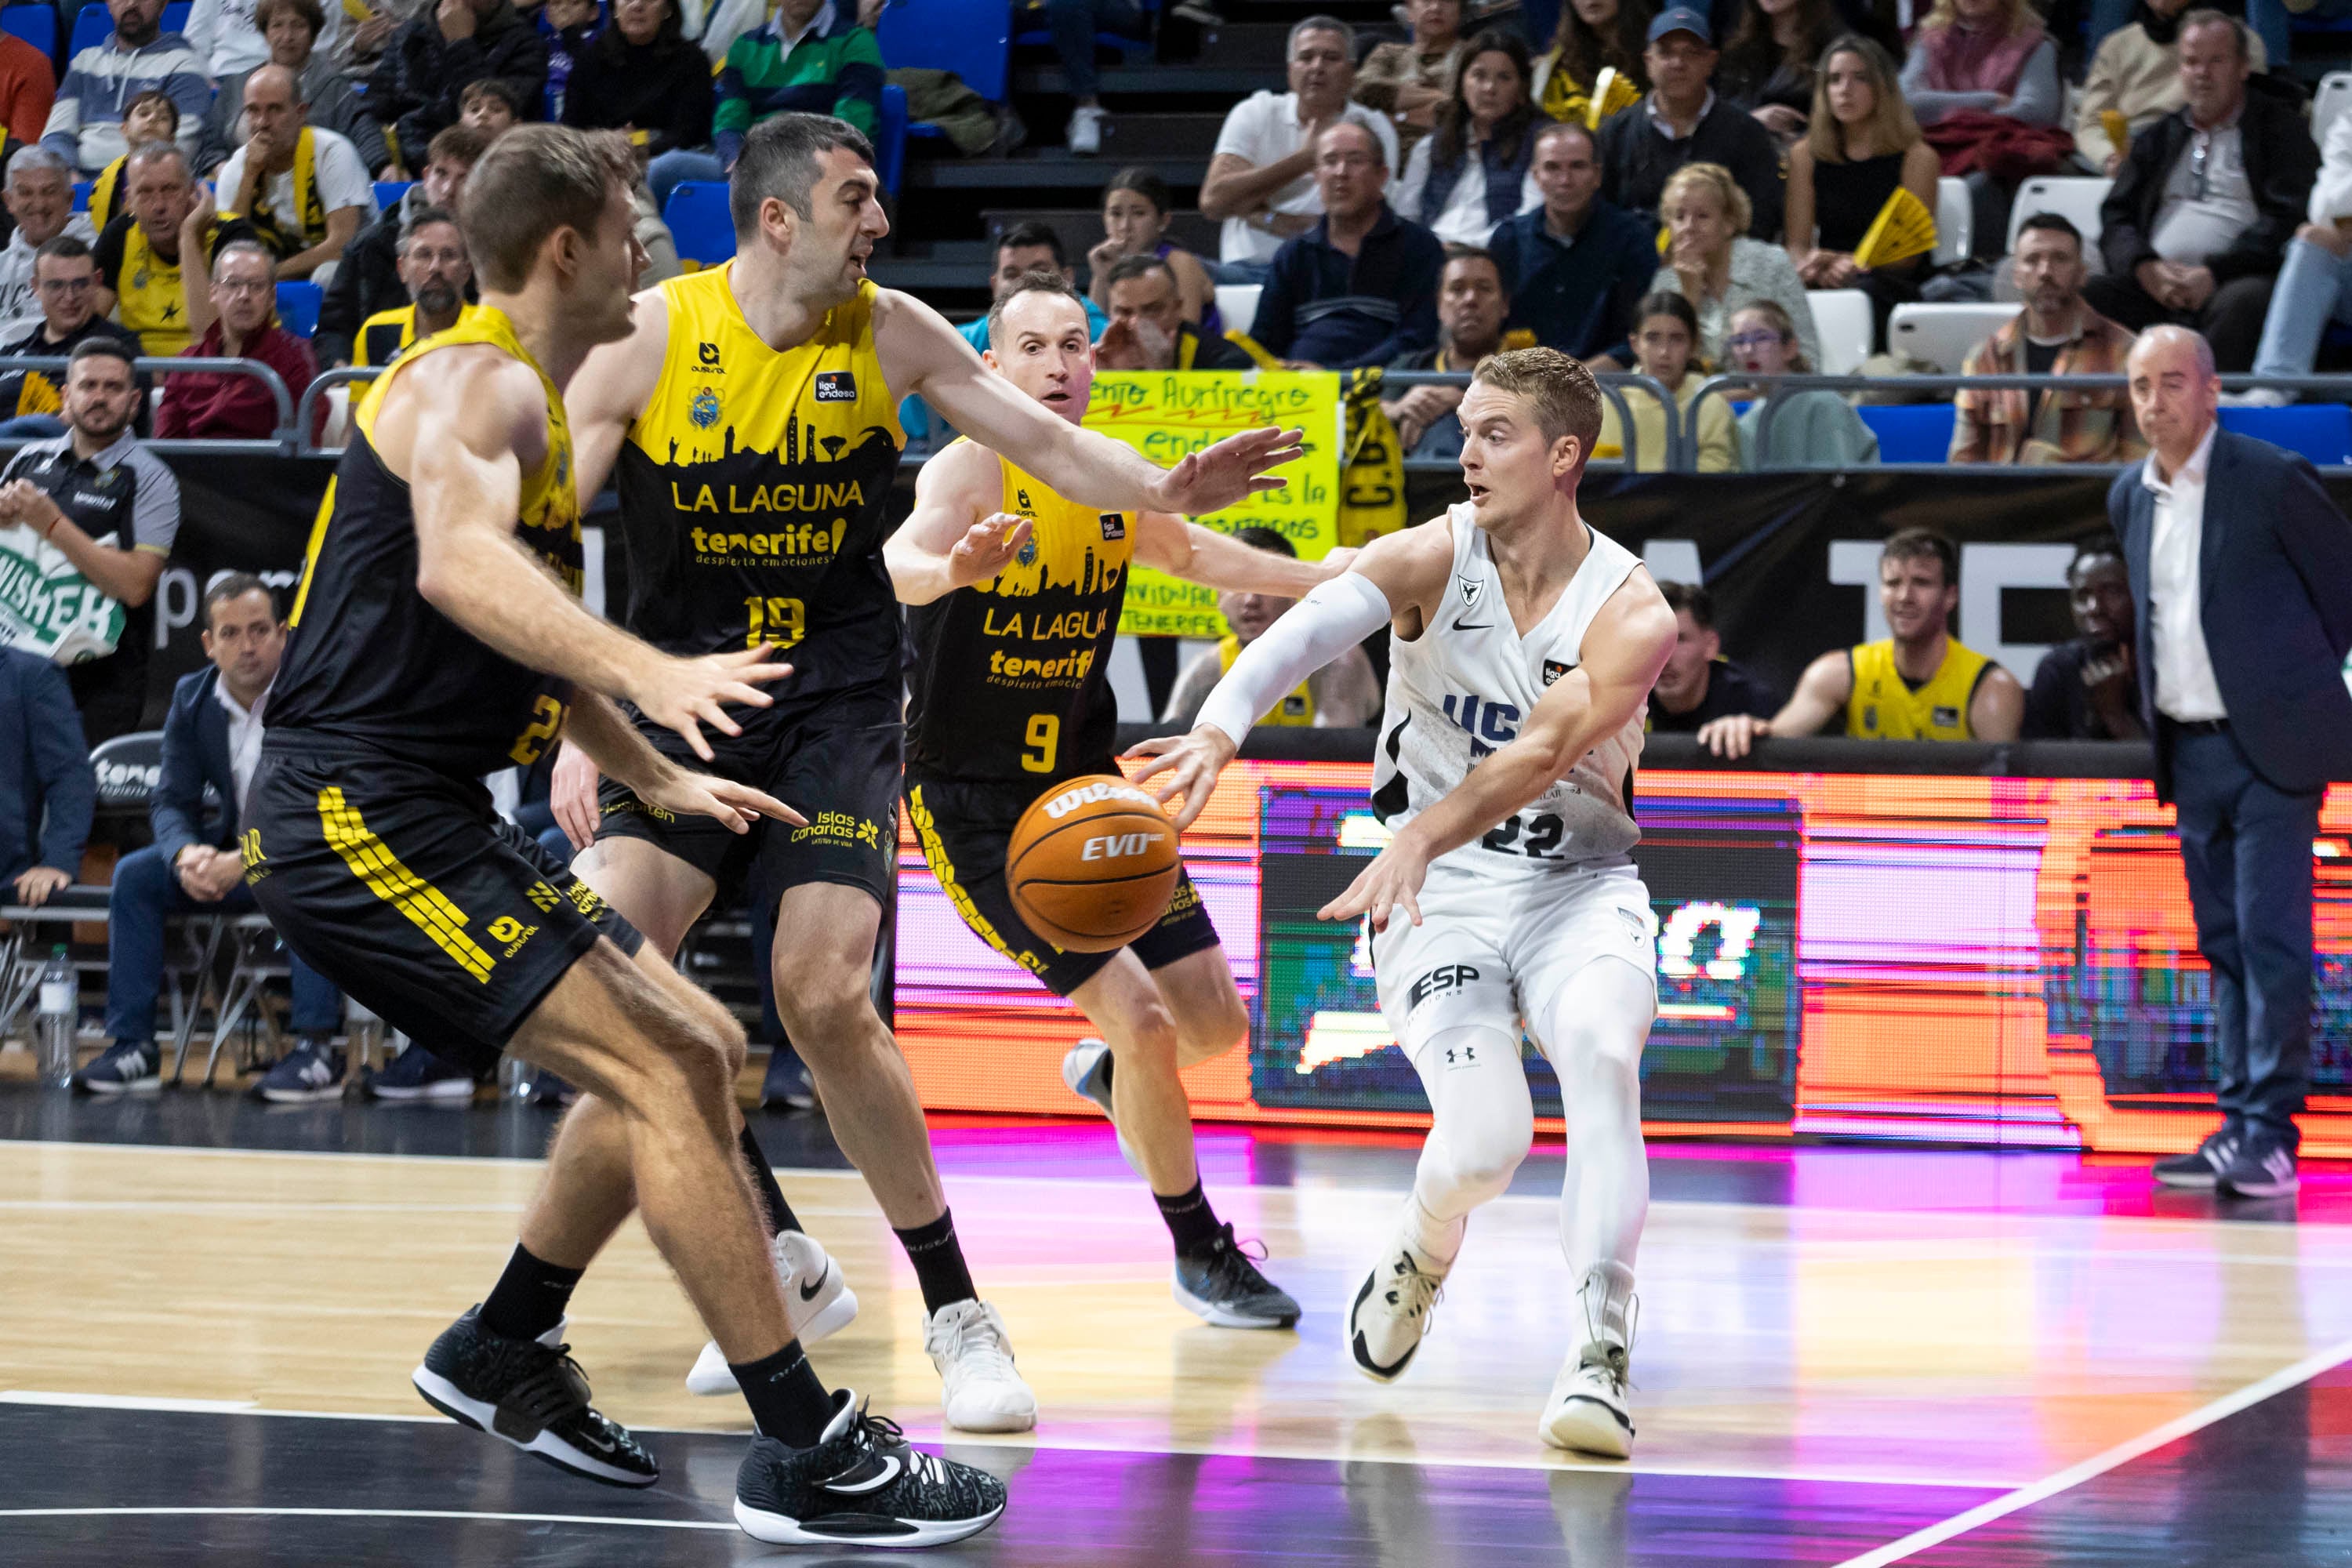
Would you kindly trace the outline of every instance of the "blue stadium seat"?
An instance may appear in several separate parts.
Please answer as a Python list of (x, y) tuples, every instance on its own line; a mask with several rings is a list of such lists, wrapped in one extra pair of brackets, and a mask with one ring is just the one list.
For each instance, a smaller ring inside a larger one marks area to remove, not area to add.
[(675, 186), (661, 216), (671, 231), (679, 256), (709, 267), (732, 259), (737, 248), (731, 216), (729, 208), (729, 187), (725, 182), (686, 182)]
[(84, 5), (76, 14), (68, 51), (68, 62), (85, 49), (103, 43), (111, 31), (111, 17), (104, 5)]
[(184, 32), (193, 11), (193, 0), (169, 0), (161, 12), (160, 29), (165, 33)]
[(1948, 461), (1956, 416), (1954, 405), (1862, 405), (1855, 411), (1879, 437), (1881, 461), (1889, 464), (1939, 464)]
[(315, 333), (321, 308), (323, 290), (320, 285), (307, 280), (290, 280), (278, 282), (276, 289), (278, 315), (286, 330), (297, 336), (308, 339)]
[(58, 18), (54, 7), (45, 2), (5, 5), (0, 8), (0, 29), (23, 39), (55, 63), (58, 38)]
[(2352, 407), (2342, 403), (2297, 405), (2275, 408), (2224, 406), (2218, 412), (2221, 426), (2304, 455), (2316, 466), (2352, 465)]
[(898, 191), (908, 127), (908, 106), (904, 89), (896, 84), (886, 84), (881, 90), (880, 110), (874, 143), (877, 161), (877, 173), (884, 187), (895, 195)]
[(79, 213), (89, 211), (94, 182), (80, 181), (73, 183), (71, 211)]
[(392, 181), (377, 181), (373, 188), (379, 211), (391, 211), (403, 200), (412, 186), (413, 182)]
[[(1012, 26), (1012, 0), (899, 0), (885, 8), (877, 27), (877, 42), (888, 68), (936, 68), (954, 71), (965, 83), (992, 103), (1006, 100)], [(919, 122), (910, 128), (910, 134), (940, 136), (938, 129)]]

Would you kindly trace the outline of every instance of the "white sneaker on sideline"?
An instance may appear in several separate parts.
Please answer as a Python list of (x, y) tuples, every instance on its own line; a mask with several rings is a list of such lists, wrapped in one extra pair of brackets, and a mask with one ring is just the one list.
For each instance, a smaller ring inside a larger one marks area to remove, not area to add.
[(1066, 140), (1069, 151), (1074, 156), (1091, 157), (1101, 152), (1103, 128), (1108, 118), (1107, 110), (1099, 107), (1078, 107), (1074, 110), (1066, 131)]
[(942, 1376), (945, 1425), (971, 1432), (1018, 1432), (1034, 1428), (1036, 1417), (1035, 1397), (1016, 1369), (1003, 1321), (993, 1308), (974, 1299), (946, 1304), (925, 1321), (925, 1348)]
[(1452, 1264), (1441, 1264), (1413, 1246), (1408, 1236), (1401, 1230), (1364, 1280), (1350, 1307), (1347, 1324), (1348, 1344), (1356, 1370), (1377, 1382), (1391, 1382), (1403, 1373), (1430, 1328), (1433, 1312)]
[(1550, 1391), (1538, 1428), (1540, 1440), (1557, 1448), (1622, 1459), (1629, 1458), (1635, 1432), (1629, 1407), (1630, 1352), (1635, 1314), (1632, 1270), (1618, 1263), (1599, 1263), (1591, 1268), (1578, 1295), (1584, 1323), (1580, 1344), (1570, 1353)]
[[(794, 1335), (805, 1349), (846, 1327), (856, 1318), (859, 1304), (840, 1269), (814, 1239), (801, 1232), (786, 1231), (773, 1237), (772, 1248)], [(706, 1344), (686, 1380), (688, 1392), (694, 1395), (713, 1396), (737, 1393), (738, 1384), (715, 1340)]]

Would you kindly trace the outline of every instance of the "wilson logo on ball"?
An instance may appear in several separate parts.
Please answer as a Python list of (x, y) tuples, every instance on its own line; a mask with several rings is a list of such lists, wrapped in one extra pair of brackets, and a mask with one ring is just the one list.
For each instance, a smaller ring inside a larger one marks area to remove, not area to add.
[(1125, 783), (1097, 780), (1064, 791), (1038, 803), (1048, 817), (1058, 820), (1079, 807), (1108, 800), (1118, 800), (1144, 805), (1157, 811), (1159, 803), (1150, 795)]

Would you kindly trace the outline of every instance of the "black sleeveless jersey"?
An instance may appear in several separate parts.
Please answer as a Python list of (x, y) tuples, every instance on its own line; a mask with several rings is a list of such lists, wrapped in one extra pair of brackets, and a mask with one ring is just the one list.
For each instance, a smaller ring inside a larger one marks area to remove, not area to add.
[(729, 286), (732, 265), (670, 279), (660, 286), (668, 309), (667, 349), (656, 384), (618, 453), (617, 478), (630, 583), (625, 625), (666, 651), (697, 657), (767, 642), (781, 645), (796, 671), (778, 695), (804, 695), (896, 678), (900, 670), (901, 619), (881, 552), (887, 502), (904, 438), (873, 344), (874, 284), (832, 311), (808, 342), (779, 353), (753, 333)]
[(908, 772), (924, 779), (1038, 784), (1099, 769), (1114, 741), (1118, 712), (1108, 675), (1133, 551), (1133, 517), (1099, 511), (1068, 501), (1001, 457), (1003, 511), (1032, 519), (1034, 531), (1016, 560), (996, 577), (914, 608), (909, 620), (917, 654), (908, 712)]
[[(490, 342), (536, 369), (502, 312), (486, 307), (447, 331), (416, 344), (367, 392), (353, 419), (353, 433), (313, 526), (285, 653), (268, 700), (268, 732), (307, 731), (365, 742), (454, 777), (469, 778), (536, 760), (561, 727), (570, 684), (517, 663), (472, 637), (427, 602), (417, 589), (418, 554), (411, 491), (379, 458), (370, 438), (383, 400), (397, 377), (429, 353), (455, 344)], [(548, 445), (544, 458), (522, 479), (519, 538), (577, 594), (583, 579), (583, 546), (570, 439), (560, 392), (541, 371), (547, 406)]]

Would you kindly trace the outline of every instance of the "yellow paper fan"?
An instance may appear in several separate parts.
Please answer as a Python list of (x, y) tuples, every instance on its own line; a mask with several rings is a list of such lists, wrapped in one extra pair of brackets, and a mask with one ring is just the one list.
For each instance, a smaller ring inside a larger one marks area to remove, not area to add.
[(2101, 111), (2099, 118), (2102, 130), (2115, 151), (2120, 153), (2126, 150), (2130, 140), (2129, 121), (2121, 110), (2110, 109)]
[(1597, 131), (1603, 121), (1638, 102), (1642, 96), (1641, 89), (1630, 79), (1621, 74), (1612, 67), (1605, 67), (1598, 73), (1585, 107), (1584, 119), (1588, 130)]
[(1937, 245), (1937, 232), (1934, 216), (1909, 190), (1897, 186), (1853, 254), (1857, 266), (1869, 269), (1928, 253)]

